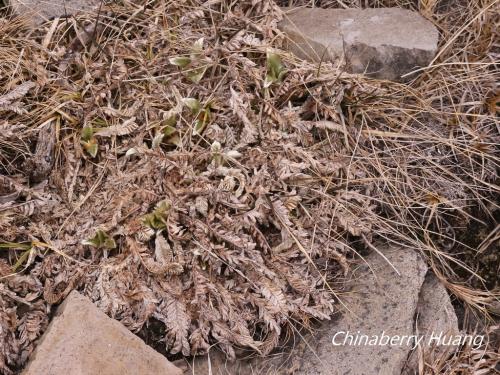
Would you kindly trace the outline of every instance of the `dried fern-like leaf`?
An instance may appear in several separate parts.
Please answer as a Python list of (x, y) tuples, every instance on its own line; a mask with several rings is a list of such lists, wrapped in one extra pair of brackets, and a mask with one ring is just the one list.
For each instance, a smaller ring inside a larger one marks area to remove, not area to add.
[(0, 111), (5, 111), (10, 110), (22, 115), (25, 111), (21, 106), (22, 104), (16, 100), (23, 98), (28, 92), (32, 88), (36, 86), (35, 82), (27, 81), (16, 87), (11, 91), (4, 95), (0, 96)]
[(132, 133), (140, 126), (135, 122), (136, 118), (132, 117), (118, 125), (114, 125), (101, 129), (97, 130), (94, 134), (102, 137), (121, 136), (127, 135)]
[(190, 318), (186, 311), (186, 307), (185, 303), (167, 294), (162, 304), (158, 307), (159, 313), (154, 315), (165, 324), (166, 330), (166, 335), (165, 339), (167, 346), (172, 354), (181, 353), (186, 356), (190, 354), (191, 351), (188, 339), (188, 334), (190, 323)]

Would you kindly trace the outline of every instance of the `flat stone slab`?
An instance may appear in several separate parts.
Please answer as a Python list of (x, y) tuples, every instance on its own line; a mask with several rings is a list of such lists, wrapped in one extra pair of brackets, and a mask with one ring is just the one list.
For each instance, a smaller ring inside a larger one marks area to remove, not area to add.
[[(407, 343), (402, 337), (414, 335), (414, 316), (419, 298), (419, 292), (427, 271), (426, 265), (416, 251), (395, 247), (379, 248), (384, 257), (374, 252), (365, 258), (367, 264), (363, 264), (355, 272), (351, 290), (342, 300), (350, 311), (346, 311), (337, 319), (325, 323), (313, 340), (308, 343), (309, 350), (308, 361), (302, 361), (301, 367), (297, 374), (306, 375), (320, 375), (343, 374), (368, 375), (378, 374), (391, 375), (400, 375), (414, 342)], [(375, 345), (365, 345), (365, 341), (373, 344), (376, 336), (378, 341)], [(367, 340), (360, 335), (369, 336)], [(398, 337), (397, 343), (393, 338)]]
[(350, 73), (364, 73), (375, 78), (399, 80), (401, 76), (418, 68), (427, 66), (436, 54), (439, 36), (436, 27), (416, 12), (398, 8), (354, 9), (284, 8), (285, 14), (283, 21), (279, 22), (279, 27), (286, 35), (288, 49), (299, 57), (313, 62), (342, 60)]
[(28, 365), (22, 373), (24, 375), (66, 375), (70, 374), (85, 375), (181, 375), (182, 371), (172, 364), (163, 356), (148, 346), (119, 322), (112, 319), (102, 312), (86, 298), (74, 290), (59, 308), (56, 315), (43, 336), (31, 357)]
[(58, 17), (63, 17), (67, 15), (73, 15), (81, 11), (89, 11), (95, 9), (100, 4), (100, 0), (7, 0), (8, 5), (12, 7), (15, 14), (22, 16), (29, 16), (34, 24), (39, 24), (51, 19)]
[(418, 335), (422, 336), (421, 345), (411, 352), (404, 374), (409, 375), (418, 374), (418, 364), (421, 357), (429, 363), (433, 363), (437, 359), (450, 355), (457, 350), (457, 346), (447, 345), (436, 345), (437, 337), (443, 337), (443, 341), (448, 341), (450, 337), (456, 337), (460, 335), (460, 331), (458, 325), (458, 320), (450, 298), (444, 286), (439, 280), (433, 272), (429, 271), (421, 288), (417, 309), (416, 320), (416, 328)]

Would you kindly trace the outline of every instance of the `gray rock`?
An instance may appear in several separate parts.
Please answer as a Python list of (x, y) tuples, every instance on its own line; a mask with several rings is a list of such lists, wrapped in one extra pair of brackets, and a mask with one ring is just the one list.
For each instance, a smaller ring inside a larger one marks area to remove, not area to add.
[[(296, 374), (307, 375), (331, 375), (335, 374), (366, 375), (382, 374), (387, 375), (400, 375), (405, 364), (413, 343), (408, 344), (382, 345), (345, 345), (333, 346), (332, 339), (335, 334), (341, 332), (349, 332), (354, 337), (358, 334), (380, 337), (384, 334), (390, 337), (406, 335), (411, 336), (414, 331), (414, 318), (419, 296), (419, 292), (428, 268), (417, 253), (406, 248), (379, 248), (387, 260), (375, 253), (366, 257), (366, 262), (355, 271), (355, 278), (351, 282), (351, 290), (342, 300), (350, 311), (345, 311), (338, 319), (324, 324), (314, 339), (309, 340), (308, 345), (312, 350), (303, 354), (309, 360), (303, 360), (301, 368)], [(340, 334), (336, 343), (343, 343), (344, 334)]]
[(361, 9), (331, 9), (309, 8), (291, 9), (285, 8), (284, 20), (280, 22), (279, 27), (288, 37), (288, 49), (299, 57), (315, 62), (343, 60), (347, 71), (354, 73), (363, 73), (376, 78), (398, 80), (404, 74), (429, 64), (436, 53), (439, 35), (435, 26), (417, 13), (408, 10), (395, 8)]
[(182, 371), (169, 362), (166, 358), (151, 348), (117, 321), (111, 319), (88, 300), (74, 290), (59, 308), (55, 317), (42, 337), (22, 375), (65, 375), (69, 374), (88, 375), (133, 375), (137, 374), (146, 375), (181, 375)]
[(406, 375), (413, 374), (419, 374), (419, 360), (424, 358), (427, 363), (431, 363), (442, 357), (452, 354), (458, 348), (453, 346), (439, 346), (429, 345), (431, 335), (438, 335), (442, 334), (447, 337), (460, 335), (458, 324), (458, 320), (446, 289), (436, 276), (430, 271), (426, 277), (421, 289), (417, 308), (416, 323), (416, 328), (418, 335), (423, 336), (422, 345), (412, 352), (409, 358), (405, 373)]
[(11, 6), (15, 14), (30, 17), (33, 24), (38, 24), (57, 17), (62, 17), (68, 15), (73, 15), (81, 11), (90, 11), (97, 8), (101, 0), (23, 0), (6, 0), (7, 4)]

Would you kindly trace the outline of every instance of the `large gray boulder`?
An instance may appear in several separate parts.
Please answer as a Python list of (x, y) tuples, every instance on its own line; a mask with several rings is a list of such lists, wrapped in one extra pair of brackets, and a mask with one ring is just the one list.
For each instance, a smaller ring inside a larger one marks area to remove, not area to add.
[(163, 356), (151, 348), (117, 321), (110, 318), (79, 293), (73, 291), (59, 308), (56, 315), (43, 336), (31, 357), (28, 365), (22, 375), (65, 375), (69, 374), (88, 375), (181, 375), (182, 371), (172, 364)]
[[(366, 257), (366, 262), (358, 267), (354, 274), (349, 293), (342, 299), (346, 307), (338, 320), (325, 323), (318, 333), (308, 344), (310, 349), (309, 361), (303, 361), (298, 374), (309, 375), (324, 375), (339, 374), (372, 375), (376, 374), (393, 375), (400, 375), (414, 343), (401, 337), (414, 335), (414, 316), (419, 298), (419, 292), (428, 268), (417, 252), (409, 249), (394, 247), (380, 247), (381, 254), (373, 253)], [(378, 343), (370, 345), (371, 340), (378, 336)], [(361, 335), (365, 335), (370, 338), (367, 345)], [(388, 338), (394, 342), (386, 342)], [(348, 335), (353, 336), (352, 341)]]
[(408, 10), (397, 8), (355, 9), (285, 8), (285, 16), (279, 27), (287, 36), (289, 50), (301, 58), (315, 62), (326, 61), (342, 61), (349, 72), (356, 73), (365, 73), (370, 76), (383, 79), (399, 80), (401, 76), (418, 68), (427, 66), (436, 54), (439, 34), (435, 26), (417, 13)]

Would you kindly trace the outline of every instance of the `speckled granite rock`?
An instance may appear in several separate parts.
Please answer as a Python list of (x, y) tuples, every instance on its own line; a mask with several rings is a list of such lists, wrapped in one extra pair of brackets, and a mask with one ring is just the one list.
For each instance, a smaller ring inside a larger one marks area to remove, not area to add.
[(288, 36), (288, 49), (299, 57), (315, 62), (343, 60), (347, 70), (353, 73), (364, 73), (370, 76), (383, 79), (398, 80), (402, 75), (420, 67), (428, 65), (436, 53), (439, 35), (435, 26), (416, 12), (398, 8), (356, 9), (285, 8), (285, 17), (278, 27)]
[[(362, 265), (355, 271), (351, 292), (342, 299), (351, 312), (346, 311), (336, 320), (325, 323), (316, 336), (308, 342), (316, 354), (309, 353), (309, 361), (302, 361), (302, 365), (297, 374), (306, 375), (330, 375), (334, 374), (367, 375), (381, 374), (386, 375), (400, 375), (405, 364), (412, 345), (332, 345), (332, 339), (337, 332), (348, 332), (354, 336), (358, 333), (369, 336), (390, 337), (414, 334), (414, 317), (419, 297), (419, 292), (427, 271), (427, 267), (416, 251), (394, 247), (380, 248), (387, 260), (375, 252), (365, 258), (367, 263)], [(335, 343), (341, 343), (346, 335), (339, 334)]]

